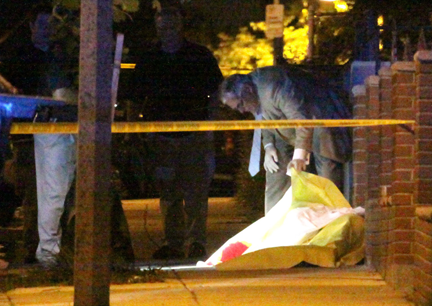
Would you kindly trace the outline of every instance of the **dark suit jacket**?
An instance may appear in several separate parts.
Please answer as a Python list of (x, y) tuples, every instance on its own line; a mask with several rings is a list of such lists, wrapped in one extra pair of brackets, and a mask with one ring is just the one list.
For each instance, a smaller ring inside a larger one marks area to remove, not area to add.
[[(257, 69), (249, 75), (256, 86), (264, 120), (305, 119), (351, 119), (351, 113), (346, 103), (329, 86), (314, 78), (298, 68), (285, 68), (273, 66)], [(333, 160), (340, 162), (346, 162), (351, 157), (352, 147), (352, 139), (348, 128), (298, 128), (294, 129), (269, 129), (263, 130), (263, 144), (274, 143), (275, 137), (279, 136), (292, 146), (316, 153)]]

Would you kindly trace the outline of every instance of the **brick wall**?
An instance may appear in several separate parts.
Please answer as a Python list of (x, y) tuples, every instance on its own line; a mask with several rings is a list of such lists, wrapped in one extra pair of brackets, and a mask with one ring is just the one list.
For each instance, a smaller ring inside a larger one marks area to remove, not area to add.
[(416, 70), (417, 82), (415, 90), (416, 100), (415, 109), (415, 118), (417, 123), (416, 158), (418, 162), (416, 168), (416, 184), (415, 195), (417, 204), (432, 204), (432, 65), (431, 52), (421, 51), (416, 54), (416, 60), (415, 64)]
[[(417, 120), (415, 127), (388, 126), (372, 127), (358, 127), (353, 129), (354, 142), (353, 167), (353, 206), (364, 206), (366, 210), (366, 262), (377, 270), (389, 284), (409, 295), (420, 305), (432, 305), (432, 143), (432, 51), (418, 51), (414, 62), (396, 62), (389, 68), (380, 69), (378, 76), (373, 76), (366, 79), (364, 86), (354, 86), (352, 99), (355, 119), (398, 119)], [(427, 210), (419, 217), (418, 211), (419, 207)]]
[(414, 249), (415, 259), (414, 272), (415, 276), (414, 283), (414, 290), (413, 299), (420, 305), (432, 305), (432, 223), (428, 220), (423, 220), (417, 217), (415, 225), (416, 230), (415, 233), (415, 240)]
[[(415, 163), (414, 152), (415, 136), (409, 131), (398, 126), (393, 126), (394, 133), (393, 154), (392, 164), (391, 201), (393, 211), (389, 226), (389, 260), (387, 269), (386, 280), (396, 288), (403, 290), (407, 293), (411, 293), (413, 289), (412, 272), (412, 267), (414, 260), (412, 249), (414, 240), (414, 227), (415, 207), (413, 199), (414, 187), (414, 167)], [(413, 62), (397, 62), (390, 67), (392, 72), (391, 79), (392, 118), (411, 120), (415, 119), (414, 105), (416, 100), (415, 95), (416, 80), (415, 75), (415, 67)]]
[[(366, 208), (369, 208), (369, 211), (374, 210), (378, 205), (380, 179), (380, 175), (379, 177), (381, 160), (379, 144), (380, 145), (379, 137), (380, 135), (380, 126), (376, 126), (367, 128), (367, 143), (366, 148), (368, 153), (367, 164), (368, 182)], [(379, 118), (380, 108), (380, 99), (379, 76), (369, 76), (365, 82), (366, 86), (367, 108), (367, 114), (368, 118)]]
[[(380, 150), (380, 169), (379, 173), (380, 189), (380, 207), (389, 207), (392, 181), (393, 160), (394, 132), (394, 126), (385, 125), (380, 127), (380, 136), (379, 140), (380, 144), (379, 148)], [(391, 77), (392, 73), (390, 68), (384, 68), (379, 71), (380, 108), (378, 116), (379, 119), (392, 119), (392, 88)]]
[[(364, 207), (367, 197), (367, 137), (366, 139), (367, 132), (367, 128), (363, 127), (354, 127), (353, 131), (353, 201), (352, 205), (356, 207), (360, 206)], [(353, 99), (353, 117), (356, 119), (367, 119), (367, 101), (366, 97), (365, 86), (357, 85), (352, 89)]]
[(414, 226), (415, 230), (415, 236), (413, 253), (414, 255), (414, 272), (416, 276), (414, 282), (414, 300), (420, 305), (432, 305), (432, 212), (432, 172), (432, 52), (428, 51), (418, 51), (415, 57), (416, 85), (415, 119), (417, 124), (416, 129), (415, 154), (415, 161), (416, 159), (414, 178), (415, 178), (414, 200), (417, 205), (417, 215)]

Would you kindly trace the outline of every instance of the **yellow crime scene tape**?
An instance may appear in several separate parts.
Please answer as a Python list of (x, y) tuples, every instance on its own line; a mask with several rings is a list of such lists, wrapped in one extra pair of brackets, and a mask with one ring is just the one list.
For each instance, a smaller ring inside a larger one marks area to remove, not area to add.
[(121, 69), (135, 69), (136, 64), (134, 63), (121, 63)]
[[(257, 121), (253, 120), (225, 121), (188, 121), (166, 122), (114, 122), (112, 125), (112, 133), (136, 133), (161, 132), (207, 131), (240, 130), (285, 128), (314, 127), (358, 127), (388, 125), (405, 125), (415, 124), (415, 120), (377, 119), (345, 119), (341, 120), (331, 119), (316, 119), (314, 120), (263, 120)], [(78, 123), (28, 123), (22, 122), (20, 123), (13, 123), (11, 127), (10, 134), (46, 134), (63, 133), (78, 134)], [(87, 126), (91, 124), (81, 123)]]

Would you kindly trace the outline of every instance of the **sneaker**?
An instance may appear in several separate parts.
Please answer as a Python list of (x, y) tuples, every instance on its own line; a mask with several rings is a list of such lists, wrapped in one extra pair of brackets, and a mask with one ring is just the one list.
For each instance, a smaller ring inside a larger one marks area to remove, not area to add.
[(163, 246), (153, 253), (153, 259), (162, 259), (166, 260), (173, 259), (181, 259), (185, 257), (184, 253), (180, 250), (173, 248), (169, 246), (165, 245), (166, 246)]
[(189, 250), (188, 258), (204, 259), (206, 256), (206, 250), (204, 246), (200, 243), (198, 242), (194, 242), (190, 245)]

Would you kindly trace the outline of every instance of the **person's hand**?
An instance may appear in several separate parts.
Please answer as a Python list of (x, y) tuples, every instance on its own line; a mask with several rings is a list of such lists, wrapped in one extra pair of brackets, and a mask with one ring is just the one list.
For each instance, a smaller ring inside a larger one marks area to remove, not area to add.
[(298, 172), (304, 171), (306, 170), (307, 162), (306, 160), (302, 159), (293, 159), (288, 165), (288, 169), (293, 168)]
[(278, 171), (279, 169), (277, 151), (276, 149), (272, 144), (265, 149), (264, 168), (267, 172), (274, 173)]

